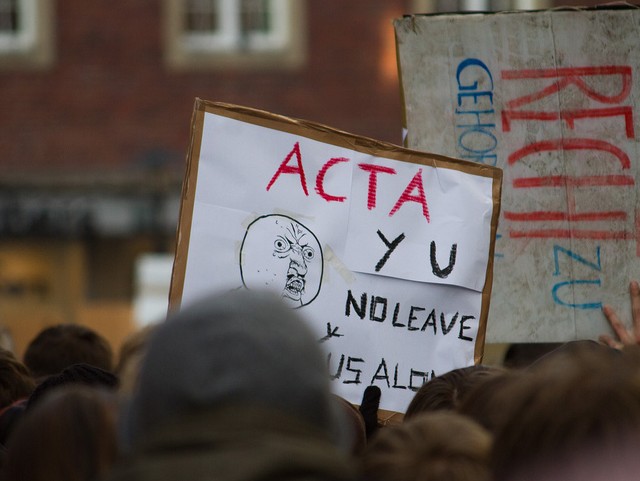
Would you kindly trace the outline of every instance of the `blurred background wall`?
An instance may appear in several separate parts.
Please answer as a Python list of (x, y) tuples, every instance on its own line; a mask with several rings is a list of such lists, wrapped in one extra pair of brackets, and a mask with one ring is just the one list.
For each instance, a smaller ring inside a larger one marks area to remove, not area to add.
[(81, 323), (97, 329), (117, 347), (125, 336), (139, 325), (161, 318), (166, 301), (194, 98), (238, 104), (318, 122), (357, 134), (402, 144), (402, 101), (398, 83), (392, 20), (404, 14), (444, 11), (545, 8), (556, 5), (540, 0), (128, 0), (117, 3), (105, 0), (0, 0), (0, 324), (10, 331), (18, 355), (41, 328), (59, 322)]

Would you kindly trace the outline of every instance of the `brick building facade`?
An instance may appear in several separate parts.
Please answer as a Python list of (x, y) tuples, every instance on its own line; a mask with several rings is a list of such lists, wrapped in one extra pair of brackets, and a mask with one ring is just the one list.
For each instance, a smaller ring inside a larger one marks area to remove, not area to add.
[(102, 330), (116, 343), (130, 330), (135, 260), (143, 252), (171, 252), (194, 98), (234, 103), (327, 124), (341, 129), (395, 143), (401, 143), (401, 102), (396, 72), (392, 19), (410, 10), (411, 1), (361, 0), (294, 0), (295, 10), (288, 27), (296, 32), (296, 62), (282, 63), (276, 58), (253, 64), (233, 64), (234, 60), (199, 62), (187, 67), (171, 64), (169, 22), (175, 0), (130, 0), (118, 3), (69, 0), (53, 2), (32, 2), (41, 7), (38, 30), (46, 32), (44, 59), (31, 63), (14, 55), (0, 55), (0, 284), (0, 322), (11, 328), (19, 350), (40, 327), (56, 322), (82, 322)]

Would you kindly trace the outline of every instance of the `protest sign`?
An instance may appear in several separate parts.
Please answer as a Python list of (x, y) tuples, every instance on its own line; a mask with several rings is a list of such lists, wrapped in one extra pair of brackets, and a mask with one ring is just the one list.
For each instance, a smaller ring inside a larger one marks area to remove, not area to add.
[(411, 148), (444, 154), (502, 168), (505, 174), (500, 224), (496, 242), (494, 283), (487, 335), (488, 342), (549, 342), (591, 338), (609, 330), (600, 307), (610, 303), (627, 315), (629, 281), (640, 274), (638, 234), (638, 145), (637, 136), (639, 83), (635, 77), (640, 65), (639, 35), (640, 9), (599, 8), (489, 14), (409, 16), (395, 21), (399, 65), (405, 102), (406, 144)]
[(492, 263), (501, 184), (501, 169), (423, 153), (341, 132), (318, 124), (290, 119), (259, 110), (196, 100), (170, 296), (171, 310), (209, 292), (239, 289), (270, 289), (300, 313), (315, 333), (326, 355), (334, 392), (358, 404), (367, 385), (375, 384), (382, 389), (381, 409), (403, 412), (416, 389), (433, 376), (481, 359), (492, 278)]

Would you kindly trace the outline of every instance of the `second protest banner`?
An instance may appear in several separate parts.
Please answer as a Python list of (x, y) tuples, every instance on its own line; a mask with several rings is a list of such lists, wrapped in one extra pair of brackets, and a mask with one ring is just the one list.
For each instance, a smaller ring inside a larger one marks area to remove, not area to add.
[(396, 20), (395, 28), (406, 118), (406, 144), (411, 148), (463, 158), (504, 169), (505, 180), (495, 262), (496, 275), (487, 336), (489, 342), (555, 342), (595, 338), (609, 329), (601, 310), (606, 303), (617, 307), (625, 320), (631, 317), (628, 299), (628, 282), (640, 275), (640, 214), (638, 142), (640, 85), (637, 76), (640, 59), (639, 39), (640, 9), (632, 5), (625, 8), (605, 8), (471, 14), (415, 15)]

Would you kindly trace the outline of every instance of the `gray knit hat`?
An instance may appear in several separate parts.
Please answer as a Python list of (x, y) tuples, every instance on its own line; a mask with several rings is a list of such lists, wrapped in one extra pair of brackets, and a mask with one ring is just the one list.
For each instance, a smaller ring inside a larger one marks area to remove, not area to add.
[(123, 414), (125, 446), (132, 446), (155, 426), (183, 415), (233, 405), (253, 406), (276, 410), (312, 424), (330, 433), (335, 432), (335, 408), (330, 393), (326, 362), (317, 342), (300, 313), (289, 308), (279, 299), (267, 293), (241, 290), (234, 292), (214, 295), (184, 308), (159, 326), (151, 338), (146, 356), (142, 363), (139, 381), (129, 405)]

